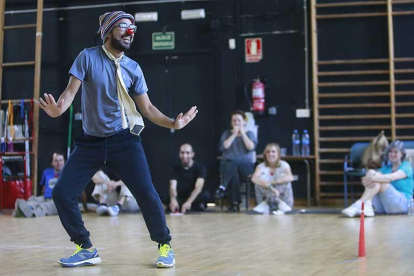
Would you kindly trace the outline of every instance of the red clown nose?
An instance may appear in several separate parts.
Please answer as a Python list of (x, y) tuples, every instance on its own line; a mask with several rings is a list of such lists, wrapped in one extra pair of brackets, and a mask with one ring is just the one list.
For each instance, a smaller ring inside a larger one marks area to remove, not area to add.
[(134, 29), (130, 28), (128, 29), (126, 30), (128, 31), (126, 31), (128, 35), (130, 35), (134, 34)]

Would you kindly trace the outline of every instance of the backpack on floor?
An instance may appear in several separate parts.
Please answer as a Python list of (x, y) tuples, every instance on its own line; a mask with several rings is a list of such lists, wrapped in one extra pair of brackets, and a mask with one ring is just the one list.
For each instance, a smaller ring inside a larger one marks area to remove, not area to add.
[(370, 144), (365, 150), (361, 158), (361, 165), (363, 168), (370, 169), (376, 169), (381, 167), (382, 163), (382, 154), (383, 156), (385, 150), (388, 146), (389, 144), (387, 139), (385, 135), (384, 136), (384, 131), (380, 131), (382, 132), (372, 140)]

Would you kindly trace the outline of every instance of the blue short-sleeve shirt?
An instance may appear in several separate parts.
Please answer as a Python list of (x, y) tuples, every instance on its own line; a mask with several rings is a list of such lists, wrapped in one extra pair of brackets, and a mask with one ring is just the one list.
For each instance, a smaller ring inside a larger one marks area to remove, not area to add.
[[(101, 45), (91, 48), (87, 48), (82, 51), (75, 60), (69, 72), (69, 74), (82, 81), (82, 91), (81, 102), (83, 129), (86, 134), (99, 137), (108, 137), (121, 130), (122, 128), (121, 110), (118, 99), (116, 68), (114, 61), (110, 60), (103, 50)], [(139, 95), (145, 94), (148, 90), (143, 73), (138, 63), (124, 55), (120, 63), (124, 83), (131, 97)]]
[[(404, 193), (408, 200), (412, 201), (411, 200), (413, 196), (413, 169), (409, 162), (405, 161), (404, 162), (403, 161), (398, 169), (398, 170), (402, 170), (406, 175), (408, 177), (394, 181), (391, 182), (391, 183), (397, 191)], [(392, 166), (390, 165), (386, 165), (382, 167), (378, 170), (383, 174), (388, 174), (392, 173)]]
[(44, 197), (45, 198), (52, 198), (52, 191), (57, 182), (59, 175), (60, 177), (60, 172), (56, 174), (53, 168), (49, 168), (44, 170), (41, 180), (39, 183), (40, 186), (45, 186)]

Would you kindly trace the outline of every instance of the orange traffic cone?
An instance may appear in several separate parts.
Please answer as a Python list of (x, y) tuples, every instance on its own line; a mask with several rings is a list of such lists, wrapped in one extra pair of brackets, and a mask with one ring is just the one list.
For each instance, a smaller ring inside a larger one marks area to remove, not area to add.
[(365, 247), (365, 242), (364, 225), (364, 202), (362, 202), (361, 210), (360, 227), (359, 244), (359, 248), (358, 257), (364, 257), (366, 256)]

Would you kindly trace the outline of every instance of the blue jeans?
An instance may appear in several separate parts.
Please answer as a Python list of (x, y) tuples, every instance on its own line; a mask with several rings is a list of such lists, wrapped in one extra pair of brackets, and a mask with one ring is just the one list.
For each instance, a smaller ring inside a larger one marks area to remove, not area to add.
[(168, 243), (171, 239), (170, 232), (166, 224), (164, 212), (159, 196), (154, 187), (145, 155), (141, 142), (141, 137), (131, 134), (128, 128), (119, 132), (109, 137), (104, 138), (91, 136), (84, 134), (79, 135), (75, 140), (75, 147), (65, 165), (56, 185), (53, 190), (52, 195), (62, 224), (73, 242), (85, 248), (90, 248), (92, 244), (89, 238), (90, 235), (84, 225), (78, 205), (78, 199), (87, 184), (96, 172), (105, 164), (109, 167), (116, 173), (129, 189), (136, 199), (141, 210), (152, 240), (159, 243)]

